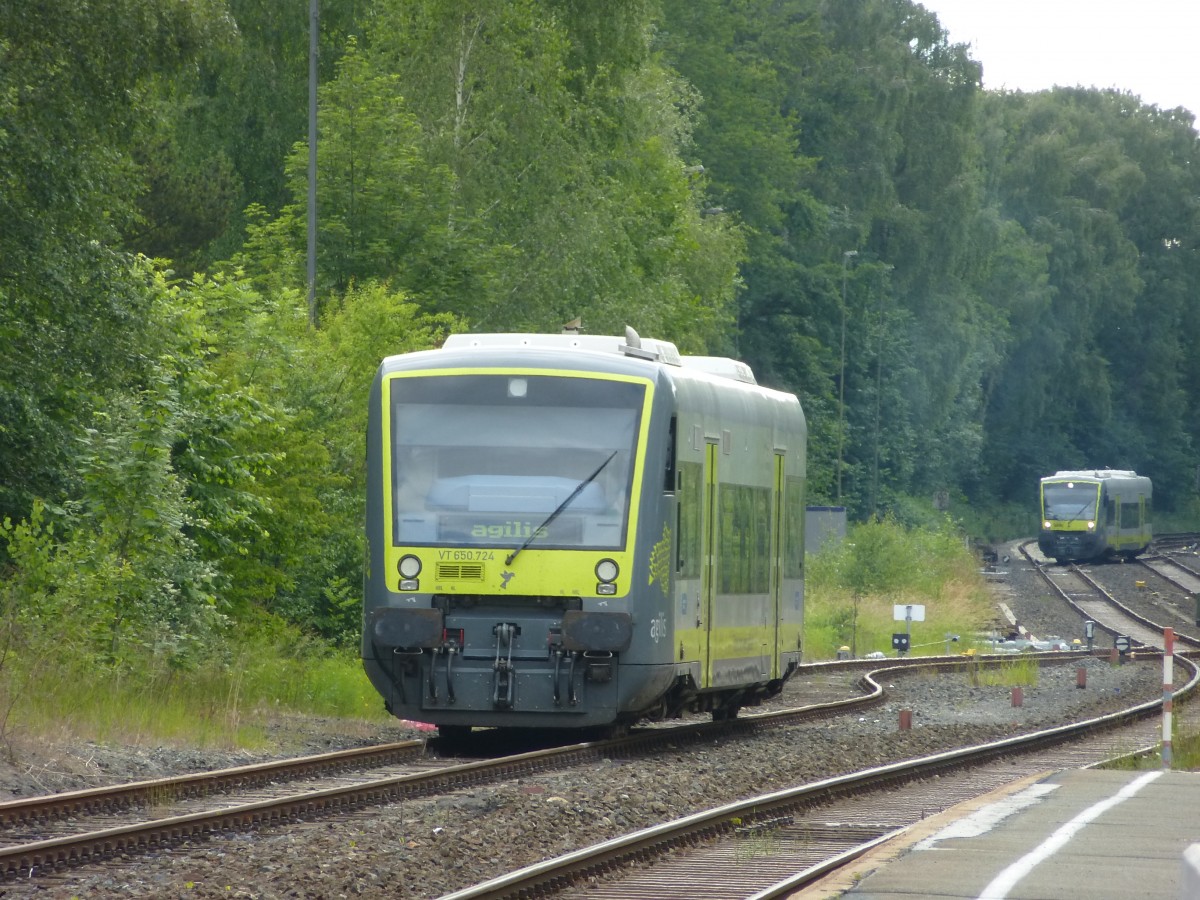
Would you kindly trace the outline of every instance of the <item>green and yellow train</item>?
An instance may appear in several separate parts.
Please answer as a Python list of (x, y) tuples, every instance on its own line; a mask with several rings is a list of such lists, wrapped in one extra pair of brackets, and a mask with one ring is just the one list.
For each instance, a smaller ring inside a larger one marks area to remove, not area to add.
[(796, 396), (758, 386), (748, 366), (730, 359), (681, 356), (672, 343), (641, 338), (629, 329), (625, 337), (519, 334), (452, 336), (441, 349), (390, 357), (379, 368), (369, 398), (367, 535), (368, 548), (362, 653), (367, 674), (394, 716), (435, 724), (446, 735), (474, 728), (622, 728), (639, 720), (699, 711), (723, 719), (778, 692), (800, 662), (804, 603), (805, 419)]
[(1148, 548), (1152, 538), (1152, 484), (1149, 478), (1124, 470), (1099, 469), (1078, 471), (1061, 471), (1040, 480), (1041, 529), (1038, 543), (1042, 554), (1059, 562), (1099, 560), (1120, 555), (1131, 559)]

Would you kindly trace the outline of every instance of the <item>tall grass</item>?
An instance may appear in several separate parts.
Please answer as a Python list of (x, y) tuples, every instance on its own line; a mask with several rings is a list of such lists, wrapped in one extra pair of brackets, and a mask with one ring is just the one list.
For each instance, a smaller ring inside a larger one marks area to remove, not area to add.
[[(1172, 737), (1172, 751), (1171, 768), (1176, 771), (1200, 771), (1200, 733), (1193, 731), (1185, 732), (1180, 729), (1180, 721), (1177, 717), (1173, 720)], [(1103, 767), (1108, 769), (1137, 771), (1161, 768), (1161, 743), (1156, 751), (1135, 754), (1119, 758)]]
[(1159, 510), (1155, 510), (1152, 522), (1155, 533), (1188, 532), (1200, 531), (1200, 500), (1193, 498), (1176, 510), (1169, 513)]
[[(274, 716), (297, 712), (368, 722), (388, 721), (380, 700), (366, 679), (356, 651), (332, 649), (267, 615), (253, 622), (242, 622), (204, 655), (182, 669), (150, 651), (109, 668), (62, 645), (23, 646), (21, 654), (0, 655), (0, 737), (26, 736), (154, 744), (174, 742), (223, 747), (255, 747), (267, 741), (266, 723)], [(853, 526), (845, 542), (810, 558), (808, 566), (805, 655), (808, 660), (834, 658), (842, 645), (861, 655), (875, 649), (891, 653), (891, 634), (907, 627), (893, 619), (894, 606), (924, 605), (925, 621), (911, 623), (912, 654), (927, 656), (966, 648), (969, 636), (988, 627), (994, 614), (975, 559), (950, 525), (905, 528), (891, 519)], [(960, 634), (962, 641), (947, 644), (946, 634)]]
[(1040, 673), (1040, 664), (1036, 659), (1018, 658), (984, 666), (970, 666), (968, 673), (968, 678), (973, 686), (980, 687), (996, 686), (1011, 687), (1019, 686), (1026, 687), (1034, 687), (1038, 684)]
[[(891, 653), (892, 633), (911, 631), (912, 655), (935, 655), (965, 649), (971, 634), (989, 627), (995, 615), (975, 557), (949, 523), (936, 528), (906, 528), (891, 520), (876, 521), (851, 527), (843, 544), (829, 547), (809, 559), (806, 588), (805, 659), (813, 660), (833, 658), (844, 645), (857, 657), (876, 650)], [(923, 605), (926, 620), (917, 622), (894, 621), (895, 606)], [(947, 641), (947, 634), (961, 637), (958, 642)]]
[(352, 720), (385, 721), (389, 718), (364, 674), (357, 652), (334, 650), (274, 621), (264, 621), (256, 628), (229, 635), (228, 643), (186, 670), (165, 665), (149, 655), (134, 665), (107, 669), (64, 654), (54, 659), (44, 655), (23, 658), (9, 657), (0, 675), (0, 695), (9, 710), (2, 733), (7, 740), (89, 740), (140, 745), (179, 744), (227, 748), (255, 748), (268, 744), (267, 726), (273, 717), (300, 712)]

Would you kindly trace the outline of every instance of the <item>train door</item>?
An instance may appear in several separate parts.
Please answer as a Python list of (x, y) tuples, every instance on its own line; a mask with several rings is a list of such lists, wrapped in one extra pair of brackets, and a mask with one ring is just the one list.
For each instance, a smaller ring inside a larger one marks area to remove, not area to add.
[(781, 676), (780, 663), (782, 650), (781, 641), (782, 594), (784, 543), (784, 523), (785, 455), (777, 451), (775, 455), (774, 488), (772, 497), (770, 553), (771, 565), (769, 589), (770, 597), (768, 605), (770, 610), (770, 645), (771, 649), (770, 676), (775, 679)]
[(714, 606), (717, 582), (716, 563), (718, 556), (718, 532), (717, 521), (718, 499), (718, 442), (706, 442), (704, 470), (704, 497), (702, 513), (702, 551), (701, 592), (699, 607), (702, 623), (700, 667), (703, 687), (709, 687), (713, 683), (711, 642), (714, 619)]

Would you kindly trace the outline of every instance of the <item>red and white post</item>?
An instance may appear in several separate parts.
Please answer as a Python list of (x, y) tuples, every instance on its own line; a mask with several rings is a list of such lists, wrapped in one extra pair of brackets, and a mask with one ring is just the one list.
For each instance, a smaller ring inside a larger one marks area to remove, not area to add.
[(1172, 727), (1173, 705), (1173, 670), (1174, 636), (1173, 628), (1168, 627), (1164, 629), (1163, 658), (1163, 685), (1162, 758), (1162, 768), (1168, 770), (1172, 768)]

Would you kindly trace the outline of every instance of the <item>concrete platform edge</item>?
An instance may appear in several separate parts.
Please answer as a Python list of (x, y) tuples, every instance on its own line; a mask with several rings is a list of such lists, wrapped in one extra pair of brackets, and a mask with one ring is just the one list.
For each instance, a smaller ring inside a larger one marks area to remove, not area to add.
[[(1045, 770), (1019, 779), (985, 794), (964, 801), (912, 825), (894, 838), (855, 861), (826, 876), (819, 881), (788, 896), (788, 900), (836, 900), (868, 875), (907, 852), (913, 845), (937, 832), (949, 824), (986, 806), (1025, 789), (1055, 774), (1055, 770)], [(1200, 854), (1196, 861), (1200, 865)]]

